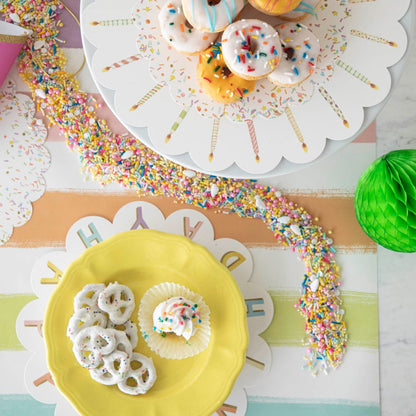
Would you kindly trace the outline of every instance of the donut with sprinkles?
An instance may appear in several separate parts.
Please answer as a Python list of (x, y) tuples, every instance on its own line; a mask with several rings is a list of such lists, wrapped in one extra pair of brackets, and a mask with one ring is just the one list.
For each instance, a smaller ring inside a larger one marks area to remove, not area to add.
[(193, 27), (187, 20), (183, 11), (181, 0), (170, 0), (162, 7), (158, 16), (161, 32), (164, 39), (179, 52), (190, 55), (198, 53), (209, 48), (211, 44), (215, 41), (218, 35), (215, 33), (202, 32)]
[(256, 19), (242, 19), (228, 26), (224, 32), (222, 38), (222, 49), (225, 62), (232, 72), (244, 79), (253, 80), (263, 78), (272, 72), (278, 64), (282, 54), (282, 50), (279, 35), (273, 27), (267, 23)]
[(294, 9), (298, 7), (302, 0), (248, 0), (253, 7), (266, 14), (273, 15), (279, 15), (287, 13)]
[(320, 53), (320, 43), (318, 38), (305, 26), (299, 23), (286, 23), (278, 26), (277, 31), (279, 32), (283, 50), (283, 57), (278, 66), (272, 73), (268, 75), (268, 79), (273, 83), (280, 86), (297, 86), (311, 76), (314, 71), (317, 59)]
[(255, 81), (246, 80), (232, 73), (226, 65), (221, 50), (221, 44), (217, 43), (209, 49), (200, 54), (197, 66), (197, 77), (201, 90), (207, 95), (218, 102), (225, 103), (231, 103), (242, 99), (247, 95), (254, 90), (255, 85)]
[(187, 19), (192, 25), (194, 27), (203, 32), (221, 32), (230, 24), (234, 21), (242, 10), (245, 4), (245, 0), (182, 0), (182, 4), (185, 15)]

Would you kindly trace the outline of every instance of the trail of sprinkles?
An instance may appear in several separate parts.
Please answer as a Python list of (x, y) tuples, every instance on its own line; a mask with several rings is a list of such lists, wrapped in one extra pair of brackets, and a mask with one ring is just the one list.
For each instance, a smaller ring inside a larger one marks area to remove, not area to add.
[[(31, 0), (23, 2), (16, 0), (0, 0), (0, 9), (10, 21), (10, 15), (25, 16), (20, 22), (21, 26), (32, 29), (34, 37), (28, 40), (20, 55), (19, 72), (30, 88), (38, 107), (53, 125), (58, 125), (71, 150), (77, 150), (83, 170), (102, 183), (116, 182), (126, 187), (137, 189), (139, 195), (152, 194), (172, 197), (181, 202), (224, 213), (235, 213), (240, 216), (260, 219), (271, 229), (278, 241), (292, 248), (301, 258), (306, 266), (299, 299), (295, 306), (305, 319), (306, 343), (307, 347), (306, 366), (314, 374), (338, 367), (344, 356), (347, 338), (346, 328), (341, 307), (339, 269), (335, 261), (335, 249), (332, 241), (319, 225), (314, 224), (311, 215), (302, 207), (284, 197), (274, 188), (260, 185), (255, 181), (215, 177), (187, 170), (163, 158), (146, 147), (133, 137), (113, 133), (105, 121), (97, 119), (96, 108), (101, 105), (79, 89), (79, 85), (74, 76), (64, 70), (66, 62), (57, 40), (61, 25), (57, 12), (65, 7), (57, 0), (45, 1)], [(43, 49), (35, 49), (36, 42), (42, 41)]]

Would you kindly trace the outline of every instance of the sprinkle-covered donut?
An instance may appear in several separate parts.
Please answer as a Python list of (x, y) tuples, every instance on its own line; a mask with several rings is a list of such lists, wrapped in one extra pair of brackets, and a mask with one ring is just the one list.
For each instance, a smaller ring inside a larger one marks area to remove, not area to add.
[(301, 0), (248, 0), (251, 5), (262, 12), (266, 14), (273, 15), (278, 15), (286, 13), (296, 8), (300, 4)]
[(241, 78), (231, 72), (224, 62), (220, 44), (217, 43), (208, 50), (200, 54), (197, 66), (197, 77), (200, 87), (204, 93), (216, 101), (224, 103), (231, 103), (241, 99), (253, 91), (256, 82)]
[(306, 80), (314, 71), (317, 58), (320, 52), (320, 46), (319, 39), (305, 26), (299, 23), (285, 23), (277, 27), (283, 47), (283, 57), (278, 66), (267, 78), (275, 84), (283, 86), (295, 86)]
[(234, 21), (245, 5), (245, 0), (182, 0), (183, 10), (187, 19), (191, 24), (194, 27), (203, 32), (221, 32), (230, 24)]
[(245, 79), (251, 80), (265, 77), (274, 70), (282, 56), (282, 51), (279, 36), (277, 32), (272, 26), (265, 22), (255, 19), (243, 19), (228, 26), (224, 32), (222, 38), (222, 49), (225, 62), (232, 72)]
[(171, 0), (164, 4), (158, 16), (162, 35), (177, 51), (187, 54), (194, 54), (207, 49), (216, 39), (218, 34), (202, 32), (192, 27), (186, 18), (182, 8), (182, 4), (181, 0)]

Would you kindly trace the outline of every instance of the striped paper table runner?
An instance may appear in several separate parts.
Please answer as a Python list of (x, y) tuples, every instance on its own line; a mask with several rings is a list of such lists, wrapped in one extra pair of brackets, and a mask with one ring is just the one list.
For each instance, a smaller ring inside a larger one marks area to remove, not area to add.
[[(341, 289), (349, 335), (348, 347), (344, 362), (338, 370), (313, 378), (309, 372), (301, 369), (305, 348), (302, 344), (304, 322), (293, 306), (298, 296), (304, 265), (292, 251), (277, 245), (272, 233), (258, 220), (243, 219), (233, 215), (218, 214), (210, 210), (201, 210), (213, 224), (216, 238), (229, 237), (240, 241), (250, 249), (255, 265), (252, 281), (266, 287), (274, 302), (275, 316), (270, 326), (262, 335), (271, 347), (273, 356), (272, 368), (259, 385), (247, 390), (249, 401), (247, 416), (289, 415), (293, 416), (304, 415), (306, 411), (309, 416), (338, 415), (372, 416), (379, 414), (378, 325), (376, 245), (364, 235), (355, 219), (353, 201), (354, 189), (360, 175), (375, 158), (375, 128), (373, 124), (362, 136), (335, 155), (296, 173), (259, 182), (274, 186), (306, 209), (326, 230), (331, 231), (338, 251), (337, 260), (341, 267), (342, 285)], [(70, 152), (56, 128), (51, 127), (46, 145), (51, 154), (52, 164), (45, 176), (47, 190), (44, 196), (34, 204), (33, 218), (24, 226), (15, 229), (11, 240), (0, 248), (0, 263), (2, 267), (0, 284), (0, 416), (25, 415), (54, 415), (54, 405), (39, 403), (27, 393), (24, 378), (24, 370), (29, 354), (21, 345), (15, 331), (16, 318), (23, 306), (35, 298), (30, 283), (31, 270), (35, 261), (48, 251), (64, 248), (64, 239), (69, 228), (77, 219), (90, 215), (99, 215), (111, 220), (120, 207), (137, 199), (135, 192), (112, 185), (103, 188), (95, 181), (85, 181), (80, 173), (77, 155)], [(66, 51), (71, 67), (76, 68), (83, 58), (77, 28), (71, 20), (64, 19), (65, 27), (61, 36), (68, 40)], [(163, 197), (142, 197), (161, 209), (165, 216), (180, 208), (198, 208), (177, 204), (174, 200)], [(85, 67), (79, 75), (83, 89), (101, 99)], [(122, 132), (123, 128), (104, 105), (101, 112), (113, 129)], [(19, 92), (28, 92), (28, 88), (18, 79), (16, 69), (11, 77), (17, 82)], [(72, 1), (67, 4), (74, 9), (78, 2)]]

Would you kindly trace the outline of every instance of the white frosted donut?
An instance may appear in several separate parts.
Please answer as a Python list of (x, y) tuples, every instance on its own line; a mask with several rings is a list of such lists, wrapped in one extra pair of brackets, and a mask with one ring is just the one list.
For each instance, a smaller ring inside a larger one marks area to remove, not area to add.
[(98, 300), (98, 307), (103, 311), (108, 313), (110, 320), (116, 324), (121, 324), (127, 321), (133, 311), (135, 305), (133, 292), (127, 286), (116, 283), (111, 283), (103, 290), (99, 293)]
[(162, 35), (174, 48), (180, 52), (188, 54), (194, 54), (209, 48), (211, 44), (215, 41), (218, 35), (213, 33), (208, 33), (200, 31), (190, 25), (185, 16), (182, 7), (182, 0), (171, 0), (164, 4), (158, 16)]
[(242, 78), (251, 80), (265, 77), (274, 70), (282, 56), (282, 51), (279, 36), (277, 32), (272, 26), (265, 22), (255, 19), (243, 19), (228, 26), (224, 32), (222, 38), (222, 51), (225, 62), (231, 71)]
[(103, 363), (96, 368), (90, 369), (90, 374), (93, 379), (102, 384), (107, 385), (112, 385), (116, 384), (120, 382), (126, 377), (127, 373), (130, 368), (130, 357), (123, 351), (116, 350), (111, 353), (107, 355), (102, 357)]
[(183, 10), (188, 21), (197, 29), (204, 32), (222, 32), (228, 25), (232, 23), (243, 8), (245, 4), (244, 0), (182, 0)]
[(74, 311), (87, 307), (96, 308), (99, 294), (105, 287), (105, 284), (88, 284), (79, 292), (78, 292), (74, 299)]
[(70, 319), (67, 329), (67, 335), (71, 340), (73, 342), (78, 333), (83, 329), (87, 327), (94, 326), (99, 326), (105, 328), (107, 325), (107, 316), (101, 311), (97, 308), (98, 309), (88, 308), (77, 309)]
[(320, 46), (319, 39), (305, 26), (299, 23), (286, 23), (278, 26), (277, 29), (280, 35), (283, 49), (283, 57), (278, 66), (268, 77), (270, 81), (278, 85), (285, 86), (292, 86), (297, 85), (304, 81), (313, 73), (318, 56), (320, 52)]
[[(132, 395), (144, 394), (153, 386), (157, 376), (155, 368), (152, 359), (135, 352), (131, 358), (128, 372), (121, 382), (117, 385), (122, 392)], [(139, 367), (135, 369), (135, 364), (139, 365)]]
[(117, 343), (116, 337), (112, 329), (107, 329), (97, 326), (93, 326), (82, 329), (74, 339), (73, 352), (78, 362), (85, 368), (96, 368), (102, 363), (104, 355), (108, 355), (115, 350)]
[(110, 328), (125, 332), (125, 333), (131, 344), (133, 349), (137, 346), (138, 340), (138, 336), (137, 334), (138, 332), (136, 324), (130, 320), (127, 321), (122, 324), (116, 324), (110, 320), (108, 320), (107, 324), (107, 328)]

